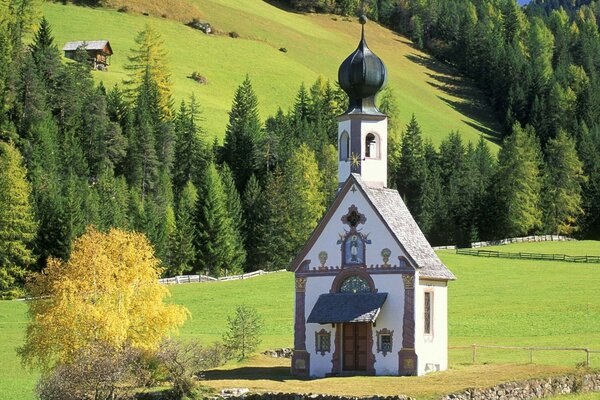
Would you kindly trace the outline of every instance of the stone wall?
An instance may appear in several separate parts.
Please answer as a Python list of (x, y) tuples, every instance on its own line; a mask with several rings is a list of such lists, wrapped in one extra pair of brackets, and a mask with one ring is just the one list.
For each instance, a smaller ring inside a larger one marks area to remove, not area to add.
[[(527, 380), (519, 382), (511, 382), (484, 389), (478, 389), (472, 388), (459, 392), (442, 396), (439, 400), (524, 400), (549, 397), (564, 394), (594, 392), (600, 392), (600, 373), (592, 374)], [(232, 400), (301, 400), (305, 399), (318, 400), (415, 400), (407, 396), (379, 396), (361, 397), (306, 394), (282, 393), (251, 393), (244, 396), (236, 397), (227, 397)]]
[(485, 389), (470, 389), (444, 396), (439, 400), (521, 400), (550, 397), (558, 395), (575, 393), (600, 392), (600, 373), (578, 376), (569, 375), (571, 376), (539, 379), (534, 379), (522, 382), (512, 382)]

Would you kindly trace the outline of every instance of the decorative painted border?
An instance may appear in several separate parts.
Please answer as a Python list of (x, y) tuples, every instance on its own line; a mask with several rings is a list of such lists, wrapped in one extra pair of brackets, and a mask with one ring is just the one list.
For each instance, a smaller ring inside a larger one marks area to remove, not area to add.
[[(394, 331), (392, 329), (391, 331), (386, 328), (382, 328), (384, 329), (378, 330), (376, 331), (377, 339), (377, 352), (382, 354), (385, 357), (389, 352), (390, 354), (393, 348), (393, 335)], [(391, 347), (389, 351), (384, 351), (381, 345), (381, 337), (386, 335), (390, 335), (390, 343)]]

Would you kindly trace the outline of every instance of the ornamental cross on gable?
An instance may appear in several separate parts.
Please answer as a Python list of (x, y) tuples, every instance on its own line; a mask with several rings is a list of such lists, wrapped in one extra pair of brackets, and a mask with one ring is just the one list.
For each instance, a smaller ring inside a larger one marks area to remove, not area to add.
[(356, 228), (359, 224), (363, 224), (366, 222), (366, 218), (363, 214), (359, 213), (356, 206), (353, 205), (348, 208), (348, 213), (344, 215), (341, 219), (343, 223), (348, 225), (352, 228)]

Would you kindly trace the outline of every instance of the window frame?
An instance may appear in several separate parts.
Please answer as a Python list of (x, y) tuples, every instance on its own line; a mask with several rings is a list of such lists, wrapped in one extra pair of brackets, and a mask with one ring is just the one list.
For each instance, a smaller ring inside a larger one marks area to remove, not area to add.
[[(368, 132), (365, 137), (365, 142), (364, 140), (365, 148), (365, 159), (380, 159), (380, 138), (378, 134), (374, 132)], [(372, 141), (369, 140), (369, 136), (373, 137)], [(375, 154), (371, 154), (371, 150), (374, 150)]]
[[(324, 329), (319, 330), (321, 331), (315, 331), (315, 353), (319, 354), (319, 353), (323, 356), (327, 353), (331, 353), (331, 332)], [(324, 338), (325, 342), (321, 342), (321, 338)]]
[(350, 137), (349, 133), (345, 130), (340, 134), (339, 144), (338, 145), (339, 153), (339, 157), (340, 161), (349, 161), (350, 159)]
[(423, 300), (423, 330), (424, 336), (429, 337), (433, 337), (434, 333), (434, 294), (433, 290), (425, 290)]

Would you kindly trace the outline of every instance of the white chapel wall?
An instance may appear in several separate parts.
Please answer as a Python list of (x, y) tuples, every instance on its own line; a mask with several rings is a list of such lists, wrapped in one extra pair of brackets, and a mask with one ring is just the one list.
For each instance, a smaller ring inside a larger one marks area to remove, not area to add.
[[(387, 118), (380, 121), (363, 121), (361, 127), (362, 158), (361, 177), (365, 182), (376, 183), (383, 183), (383, 186), (387, 186)], [(366, 150), (365, 146), (366, 138), (369, 133), (374, 133), (377, 137), (378, 154), (374, 157), (366, 158)]]
[[(398, 357), (398, 353), (402, 346), (403, 322), (404, 298), (404, 290), (402, 276), (399, 274), (387, 275), (372, 275), (376, 287), (380, 293), (384, 292), (389, 294), (373, 328), (373, 347), (372, 351), (375, 356), (375, 370), (377, 375), (397, 375), (399, 366)], [(377, 331), (385, 328), (393, 332), (392, 351), (384, 356), (383, 353), (377, 353)]]
[[(447, 300), (447, 282), (443, 281), (425, 280), (420, 280), (415, 291), (415, 349), (418, 356), (418, 375), (423, 375), (429, 372), (433, 372), (437, 370), (446, 370), (448, 366), (448, 326), (447, 309), (448, 305)], [(432, 335), (425, 335), (424, 332), (424, 293), (427, 291), (433, 293), (433, 316)]]
[[(306, 335), (306, 349), (310, 354), (310, 376), (324, 376), (328, 373), (331, 373), (332, 365), (332, 356), (335, 350), (335, 329), (329, 324), (306, 323), (305, 331)], [(320, 295), (329, 292), (334, 279), (333, 275), (324, 277), (308, 277), (305, 290), (305, 315), (307, 319), (317, 300)], [(331, 351), (323, 355), (315, 352), (316, 348), (315, 339), (315, 333), (322, 329), (324, 329), (331, 332)]]

